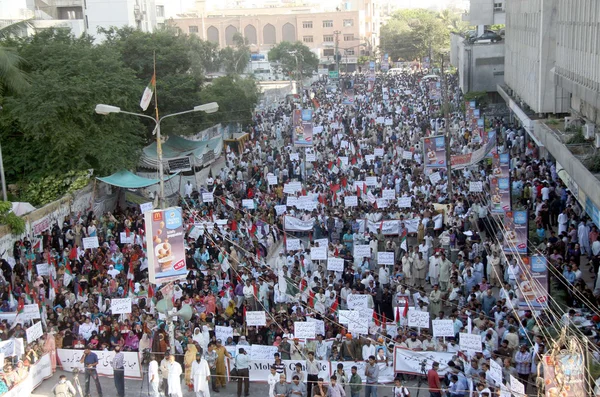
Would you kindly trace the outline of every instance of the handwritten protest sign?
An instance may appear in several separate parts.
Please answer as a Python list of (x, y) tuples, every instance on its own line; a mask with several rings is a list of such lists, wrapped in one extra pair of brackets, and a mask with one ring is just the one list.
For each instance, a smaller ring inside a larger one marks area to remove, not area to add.
[(454, 337), (454, 328), (452, 320), (432, 320), (433, 336), (435, 337)]
[(518, 396), (524, 396), (525, 394), (525, 385), (512, 375), (510, 375), (510, 388), (513, 395)]
[(276, 213), (278, 216), (284, 214), (287, 208), (286, 209), (286, 205), (276, 205), (275, 207)]
[(306, 161), (309, 162), (315, 162), (316, 160), (316, 154), (314, 153), (306, 153)]
[(310, 256), (311, 260), (327, 260), (327, 257), (328, 251), (326, 246), (321, 246), (319, 247), (312, 247), (310, 252)]
[(402, 158), (405, 160), (412, 160), (413, 154), (411, 151), (403, 151)]
[(430, 180), (432, 185), (436, 185), (441, 179), (441, 176), (439, 172), (433, 172), (429, 177)]
[(254, 200), (252, 199), (243, 199), (242, 202), (242, 207), (249, 209), (254, 209), (255, 207)]
[(33, 325), (27, 328), (26, 332), (27, 342), (27, 343), (31, 343), (36, 340), (40, 338), (43, 334), (42, 323), (38, 322)]
[(43, 263), (41, 264), (37, 264), (36, 266), (38, 275), (43, 276), (49, 276), (49, 266), (47, 263)]
[(339, 320), (340, 324), (348, 324), (353, 321), (355, 322), (360, 320), (360, 311), (354, 310), (340, 310), (339, 313)]
[(327, 271), (343, 272), (344, 268), (344, 259), (342, 258), (328, 258), (327, 261)]
[(377, 186), (377, 177), (373, 176), (374, 177), (368, 176), (370, 177), (366, 177), (365, 181), (367, 186)]
[(299, 153), (290, 153), (290, 160), (292, 161), (297, 160), (295, 161), (299, 161)]
[(221, 339), (224, 344), (226, 342), (229, 337), (233, 338), (233, 329), (232, 327), (224, 326), (215, 326), (215, 336), (217, 340)]
[(348, 309), (353, 310), (353, 309), (366, 308), (368, 305), (368, 300), (369, 296), (368, 295), (356, 294), (349, 294), (347, 297), (347, 303)]
[(469, 191), (472, 192), (483, 192), (483, 182), (470, 182), (469, 185)]
[(482, 345), (481, 336), (472, 334), (464, 333), (459, 333), (459, 348), (463, 351), (471, 350), (477, 352), (482, 352)]
[(414, 310), (409, 310), (407, 315), (408, 317), (408, 326), (411, 327), (425, 328), (428, 329), (429, 327), (429, 321), (430, 317), (429, 312), (425, 312)]
[(204, 203), (213, 203), (214, 201), (214, 195), (211, 191), (210, 193), (202, 193), (202, 198)]
[(354, 246), (354, 257), (356, 258), (371, 257), (371, 250), (370, 245), (367, 244), (363, 245), (357, 244), (355, 245)]
[(140, 210), (142, 214), (143, 214), (148, 211), (151, 211), (153, 208), (153, 203), (151, 202), (146, 202), (148, 203), (144, 203), (140, 204)]
[(276, 185), (278, 184), (278, 180), (276, 175), (269, 175), (267, 176), (268, 184), (271, 185)]
[(315, 326), (315, 322), (294, 322), (294, 337), (301, 339), (313, 339), (316, 337)]
[(346, 196), (345, 195), (344, 200), (345, 207), (354, 207), (358, 206), (358, 200), (357, 196)]
[(96, 236), (92, 237), (87, 237), (82, 239), (84, 249), (88, 249), (99, 248), (99, 244), (98, 237)]
[(352, 335), (367, 334), (369, 333), (369, 325), (367, 321), (350, 321), (348, 325), (348, 330)]
[(502, 372), (502, 367), (494, 360), (490, 360), (490, 377), (498, 384), (502, 384), (503, 373)]
[(401, 197), (397, 199), (398, 207), (400, 208), (410, 208), (412, 205), (412, 197)]
[(395, 190), (391, 189), (384, 189), (382, 192), (382, 198), (388, 200), (394, 200), (396, 196), (396, 194)]
[(132, 299), (130, 298), (123, 298), (121, 299), (111, 299), (111, 310), (113, 315), (116, 314), (128, 314), (132, 312)]
[(35, 304), (27, 304), (23, 306), (23, 311), (19, 314), (19, 318), (24, 321), (36, 319), (40, 319), (40, 309), (38, 305), (38, 304), (33, 303)]
[(133, 234), (130, 234), (128, 237), (126, 232), (120, 232), (119, 237), (120, 235), (120, 240), (121, 244), (133, 244), (134, 240)]
[(309, 322), (311, 322), (315, 324), (315, 332), (317, 335), (322, 334), (320, 335), (325, 335), (325, 330), (324, 321), (322, 320), (315, 319), (311, 317), (306, 317), (306, 321)]
[(375, 148), (374, 151), (374, 155), (379, 157), (383, 157), (384, 153), (384, 149), (382, 148)]
[(378, 252), (377, 257), (377, 262), (380, 266), (382, 264), (387, 265), (394, 265), (394, 252)]
[(250, 346), (250, 359), (254, 361), (255, 360), (273, 360), (274, 354), (278, 352), (278, 346), (262, 345), (258, 345), (254, 344)]
[(321, 239), (316, 239), (314, 240), (315, 246), (324, 247), (328, 247), (329, 243), (328, 239), (327, 238), (323, 238)]
[(250, 311), (246, 312), (246, 325), (249, 326), (265, 326), (266, 324), (266, 313), (263, 311)]
[(290, 238), (286, 239), (286, 248), (289, 252), (290, 251), (300, 250), (301, 246), (300, 241), (300, 239), (288, 239)]

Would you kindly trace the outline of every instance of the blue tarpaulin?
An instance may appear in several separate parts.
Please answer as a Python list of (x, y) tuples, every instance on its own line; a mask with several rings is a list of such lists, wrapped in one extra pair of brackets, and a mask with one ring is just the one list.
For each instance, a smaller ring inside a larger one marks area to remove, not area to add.
[[(158, 179), (153, 179), (141, 177), (129, 171), (125, 170), (121, 170), (109, 176), (105, 177), (97, 177), (97, 179), (108, 184), (119, 187), (134, 189), (147, 187), (158, 183), (161, 181)], [(167, 181), (178, 174), (177, 173), (163, 179)]]

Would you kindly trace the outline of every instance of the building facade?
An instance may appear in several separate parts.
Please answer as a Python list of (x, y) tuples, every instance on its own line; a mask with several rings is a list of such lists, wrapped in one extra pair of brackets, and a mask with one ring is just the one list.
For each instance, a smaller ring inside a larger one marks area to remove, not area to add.
[(379, 12), (373, 0), (362, 0), (347, 3), (344, 10), (333, 12), (316, 12), (312, 7), (293, 7), (207, 10), (202, 8), (202, 1), (198, 2), (197, 16), (173, 19), (173, 23), (183, 32), (189, 34), (196, 34), (202, 39), (217, 43), (221, 48), (233, 44), (233, 36), (237, 33), (241, 34), (250, 42), (252, 52), (266, 54), (271, 48), (283, 41), (295, 42), (300, 41), (313, 51), (324, 65), (334, 62), (336, 41), (342, 58), (340, 64), (356, 65), (359, 56), (367, 54), (379, 45)]

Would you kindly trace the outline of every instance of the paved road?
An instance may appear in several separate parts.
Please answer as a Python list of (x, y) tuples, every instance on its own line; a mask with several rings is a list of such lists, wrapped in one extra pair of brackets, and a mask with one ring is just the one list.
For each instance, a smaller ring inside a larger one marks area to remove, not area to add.
[[(31, 397), (43, 397), (52, 396), (51, 390), (58, 381), (60, 375), (65, 374), (69, 380), (73, 380), (73, 374), (61, 370), (57, 370), (53, 377), (43, 382), (31, 395)], [(126, 379), (125, 384), (126, 397), (138, 397), (147, 396), (146, 382), (142, 391), (142, 381)], [(100, 377), (100, 381), (104, 397), (116, 397), (116, 390), (114, 386), (113, 378), (105, 377)], [(265, 383), (250, 383), (250, 395), (253, 396), (267, 397), (269, 388)], [(237, 383), (229, 383), (225, 389), (221, 389), (219, 393), (211, 393), (211, 397), (237, 397)], [(382, 385), (378, 390), (377, 397), (393, 397), (392, 392), (391, 385)], [(409, 381), (407, 385), (413, 397), (417, 396), (416, 381)], [(97, 397), (95, 386), (92, 381), (90, 388), (92, 397)], [(195, 393), (189, 392), (185, 389), (183, 397), (195, 397)], [(420, 390), (420, 396), (430, 396), (426, 389)], [(83, 389), (84, 376), (80, 374), (80, 380)], [(350, 396), (349, 389), (350, 388), (346, 387), (346, 395)], [(363, 390), (361, 396), (365, 395)]]

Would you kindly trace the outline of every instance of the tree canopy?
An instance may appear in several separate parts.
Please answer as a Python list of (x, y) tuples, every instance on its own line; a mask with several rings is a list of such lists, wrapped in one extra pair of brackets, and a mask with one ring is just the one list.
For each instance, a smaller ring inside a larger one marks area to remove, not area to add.
[[(45, 30), (26, 38), (0, 36), (0, 85), (6, 88), (5, 95), (0, 95), (0, 138), (3, 148), (5, 171), (8, 183), (21, 182), (29, 183), (72, 172), (93, 169), (97, 175), (106, 175), (122, 168), (133, 169), (137, 164), (142, 147), (151, 142), (153, 124), (132, 116), (115, 114), (105, 116), (94, 114), (95, 105), (101, 103), (118, 106), (125, 110), (141, 114), (139, 103), (145, 86), (150, 82), (154, 69), (154, 54), (156, 54), (157, 93), (159, 113), (163, 115), (189, 110), (200, 104), (215, 101), (219, 103), (220, 111), (211, 115), (199, 112), (167, 119), (161, 126), (163, 134), (194, 134), (220, 121), (250, 121), (252, 112), (258, 101), (258, 92), (254, 80), (241, 78), (235, 74), (244, 69), (250, 57), (246, 42), (241, 35), (232, 51), (240, 60), (229, 76), (207, 84), (205, 75), (221, 69), (222, 56), (216, 45), (202, 40), (193, 35), (186, 36), (171, 28), (145, 33), (129, 28), (105, 30), (106, 39), (102, 44), (96, 45), (90, 36), (75, 37), (65, 30)], [(153, 102), (146, 113), (150, 115), (154, 110)], [(9, 51), (8, 63), (2, 57)]]
[(384, 52), (389, 54), (393, 61), (399, 60), (410, 61), (432, 55), (434, 58), (448, 49), (450, 44), (450, 32), (466, 30), (467, 25), (461, 21), (459, 14), (450, 10), (445, 10), (440, 13), (425, 9), (407, 9), (397, 11), (381, 29), (381, 46)]
[(298, 69), (303, 77), (311, 77), (318, 67), (319, 61), (316, 55), (306, 46), (299, 41), (293, 43), (284, 41), (275, 46), (269, 51), (268, 56), (269, 61), (274, 62), (279, 62), (285, 75), (297, 76)]

